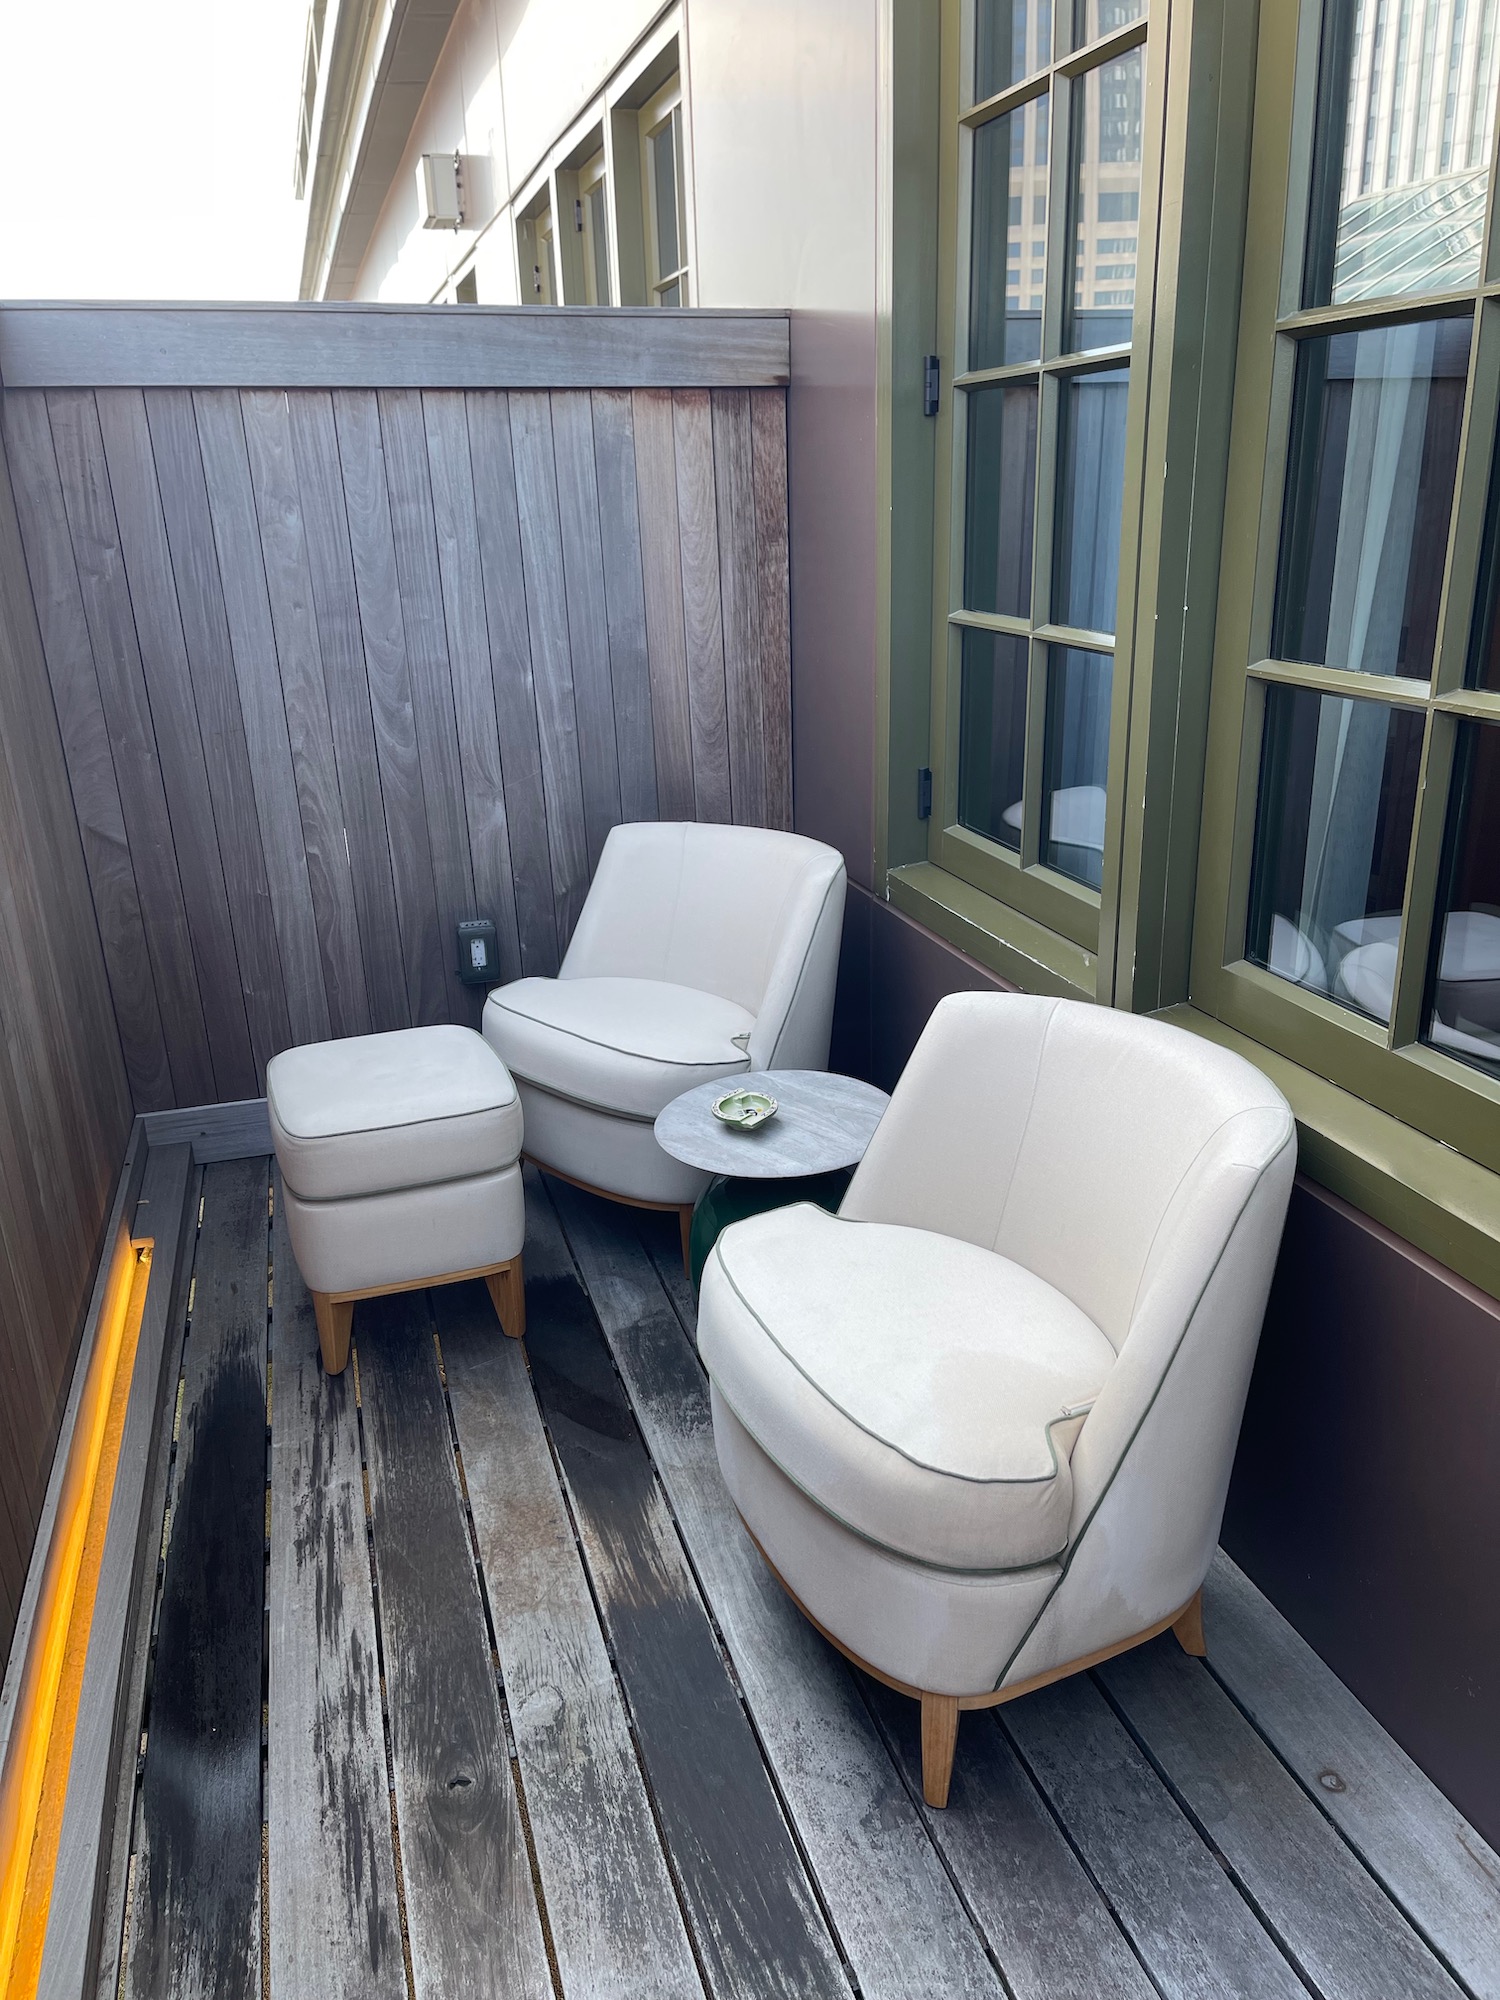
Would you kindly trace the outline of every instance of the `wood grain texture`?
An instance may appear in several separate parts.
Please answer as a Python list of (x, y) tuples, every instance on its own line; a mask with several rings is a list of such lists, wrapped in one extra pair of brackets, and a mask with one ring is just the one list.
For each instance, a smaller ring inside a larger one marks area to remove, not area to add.
[(552, 1990), (460, 1492), (426, 1293), (405, 1293), (359, 1305), (355, 1328), (366, 1444), (411, 1963), (418, 2000), (462, 1993), (498, 1993), (524, 2000), (547, 2000)]
[(1326, 2000), (1358, 2000), (1374, 1992), (1395, 2000), (1429, 1996), (1457, 2000), (1461, 1990), (1415, 1935), (1346, 1845), (1216, 1682), (1168, 1634), (1099, 1668), (1096, 1675), (1133, 1734), (1150, 1746), (1152, 1759), (1245, 1891)]
[(152, 1110), (253, 1097), (281, 1047), (438, 1020), (478, 1025), (483, 994), (457, 981), (455, 925), (476, 915), (496, 921), (502, 975), (555, 973), (610, 827), (626, 818), (786, 819), (789, 781), (785, 691), (755, 681), (784, 671), (785, 534), (782, 389), (626, 388), (297, 387), (293, 386), (64, 388), (5, 393), (30, 568), (103, 958), (135, 1105)]
[(458, 315), (444, 309), (312, 303), (257, 306), (7, 306), (0, 310), (0, 376), (13, 387), (122, 386), (564, 388), (786, 384), (789, 372), (789, 320), (784, 312), (699, 309), (670, 318), (654, 310), (473, 307)]
[(353, 1376), (322, 1373), (311, 1300), (293, 1258), (281, 1199), (276, 1199), (272, 1231), (272, 1415), (267, 1797), (269, 1926), (272, 1989), (331, 1996), (402, 1996), (405, 1986), (386, 1771), (379, 1666)]
[(1500, 1859), (1353, 1695), (1223, 1553), (1217, 1555), (1204, 1589), (1204, 1621), (1212, 1670), (1386, 1891), (1481, 2000), (1500, 1996)]
[(533, 1177), (527, 1245), (528, 1347), (537, 1393), (558, 1457), (688, 1916), (712, 1992), (749, 2000), (842, 1993), (844, 1983), (810, 1885), (714, 1637), (599, 1326), (540, 1185)]
[(266, 1462), (266, 1377), (269, 1165), (264, 1159), (220, 1163), (204, 1170), (204, 1213), (215, 1221), (201, 1233), (194, 1279), (194, 1314), (186, 1345), (172, 1519), (160, 1604), (124, 1987), (125, 1999), (175, 2000), (175, 1996), (253, 2000), (261, 1991), (261, 1708)]
[(640, 1991), (644, 1966), (659, 2000), (686, 2000), (703, 1992), (677, 1904), (621, 1699), (519, 1345), (496, 1336), (493, 1310), (479, 1285), (464, 1285), (433, 1293), (447, 1380), (547, 1908), (564, 1994), (599, 2000), (624, 2000)]
[(1246, 1994), (1295, 2000), (1308, 1989), (1181, 1813), (1089, 1677), (1080, 1674), (994, 1712), (1098, 1884), (1162, 1993), (1174, 2000), (1237, 2000)]
[(756, 523), (755, 570), (760, 583), (758, 675), (762, 693), (761, 743), (765, 767), (764, 825), (788, 829), (792, 826), (791, 684), (791, 632), (789, 578), (787, 440), (786, 398), (755, 390), (750, 395)]
[(706, 1378), (644, 1250), (609, 1220), (608, 1205), (556, 1183), (549, 1183), (629, 1397), (735, 1668), (763, 1745), (818, 1881), (820, 1892), (863, 1995), (898, 2000), (952, 2000), (961, 1995), (999, 1996), (1004, 1990), (965, 1915), (961, 1903), (843, 1662), (803, 1619), (760, 1560), (725, 1490), (714, 1448)]

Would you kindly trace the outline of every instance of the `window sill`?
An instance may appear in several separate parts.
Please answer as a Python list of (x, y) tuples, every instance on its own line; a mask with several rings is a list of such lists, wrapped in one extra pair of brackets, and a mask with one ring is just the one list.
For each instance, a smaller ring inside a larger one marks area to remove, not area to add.
[(1243, 1055), (1265, 1073), (1285, 1094), (1297, 1120), (1301, 1171), (1492, 1297), (1500, 1298), (1500, 1176), (1339, 1087), (1189, 1005), (1166, 1008), (1157, 1016)]
[(886, 889), (890, 903), (1006, 980), (1027, 991), (1095, 1000), (1098, 956), (929, 861), (889, 870)]

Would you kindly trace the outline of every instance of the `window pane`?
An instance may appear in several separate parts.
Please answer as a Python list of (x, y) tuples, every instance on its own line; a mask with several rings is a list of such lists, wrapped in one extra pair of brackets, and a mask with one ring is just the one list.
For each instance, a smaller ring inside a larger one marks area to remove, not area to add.
[(1491, 477), (1491, 484), (1481, 549), (1480, 581), (1467, 678), (1470, 686), (1500, 692), (1500, 457), (1496, 458)]
[(1276, 656), (1360, 671), (1425, 678), (1431, 673), (1469, 351), (1471, 316), (1467, 314), (1400, 326), (1376, 327), (1306, 340), (1300, 344), (1280, 559), (1273, 649)]
[(1021, 637), (967, 630), (963, 632), (962, 649), (958, 818), (961, 824), (1015, 850), (1020, 847), (1027, 696), (1027, 641)]
[(1074, 267), (1064, 338), (1064, 351), (1080, 352), (1129, 342), (1134, 304), (1141, 169), (1144, 50), (1137, 48), (1086, 73), (1075, 87), (1071, 172), (1073, 211), (1070, 223)]
[(1049, 99), (1045, 96), (976, 129), (973, 139), (973, 182), (971, 221), (969, 369), (976, 370), (1039, 358), (1047, 216)]
[(1427, 1038), (1434, 1046), (1500, 1076), (1500, 728), (1465, 724), (1452, 793), (1445, 894), (1435, 929)]
[(681, 305), (681, 284), (675, 280), (669, 284), (658, 288), (656, 295), (656, 303), (662, 307), (676, 307)]
[(1075, 0), (1075, 47), (1082, 48), (1102, 35), (1123, 27), (1140, 18), (1145, 11), (1145, 0)]
[(1012, 83), (1034, 73), (1051, 59), (1053, 0), (976, 0), (974, 101), (979, 104)]
[(1101, 887), (1113, 662), (1110, 656), (1070, 648), (1052, 647), (1049, 660), (1045, 741), (1042, 857), (1049, 866), (1095, 889)]
[(1420, 712), (1278, 685), (1267, 692), (1246, 949), (1252, 962), (1380, 1020), (1389, 1020), (1423, 732)]
[(1129, 381), (1128, 366), (1072, 377), (1063, 386), (1055, 530), (1054, 621), (1094, 631), (1113, 632), (1115, 627), (1124, 482), (1125, 423)]
[(658, 275), (665, 278), (680, 268), (676, 146), (679, 111), (675, 110), (651, 136), (651, 144)]
[(1038, 389), (1033, 380), (1006, 383), (968, 392), (964, 605), (967, 609), (1025, 617), (1030, 614)]
[(610, 302), (608, 259), (608, 233), (606, 187), (601, 179), (592, 186), (586, 197), (592, 294), (590, 303), (606, 305)]
[(1325, 0), (1304, 301), (1311, 305), (1472, 285), (1479, 273), (1489, 159), (1495, 124), (1497, 60), (1500, 48), (1494, 0)]

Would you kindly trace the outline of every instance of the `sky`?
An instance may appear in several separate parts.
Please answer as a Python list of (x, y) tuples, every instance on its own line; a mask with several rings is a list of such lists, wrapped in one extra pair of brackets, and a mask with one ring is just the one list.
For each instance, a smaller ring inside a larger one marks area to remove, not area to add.
[(305, 210), (293, 197), (291, 178), (308, 0), (5, 0), (0, 0), (0, 298), (295, 299)]

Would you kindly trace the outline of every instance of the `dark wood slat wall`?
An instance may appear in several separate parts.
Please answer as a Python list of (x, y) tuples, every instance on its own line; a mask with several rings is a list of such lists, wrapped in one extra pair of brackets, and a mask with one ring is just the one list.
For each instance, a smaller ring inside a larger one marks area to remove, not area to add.
[(610, 825), (653, 816), (791, 824), (784, 389), (60, 388), (6, 391), (5, 427), (45, 658), (36, 675), (56, 709), (103, 957), (136, 1110), (254, 1096), (270, 1054), (289, 1043), (441, 1020), (477, 1023), (480, 996), (456, 981), (453, 924), (470, 915), (497, 922), (503, 976), (555, 971)]
[[(59, 721), (49, 686), (36, 607), (4, 449), (0, 445), (0, 1654), (9, 1650), (104, 1224), (130, 1131), (131, 1105), (112, 995), (91, 897), (86, 850), (101, 859), (110, 845), (97, 820), (81, 827), (73, 812)], [(70, 716), (86, 769), (101, 743), (89, 717)], [(112, 854), (122, 907), (129, 909), (134, 884), (128, 854), (118, 846)], [(104, 791), (98, 814), (118, 825), (119, 800)], [(66, 619), (71, 607), (53, 602), (50, 608)], [(145, 950), (136, 917), (136, 949)]]

